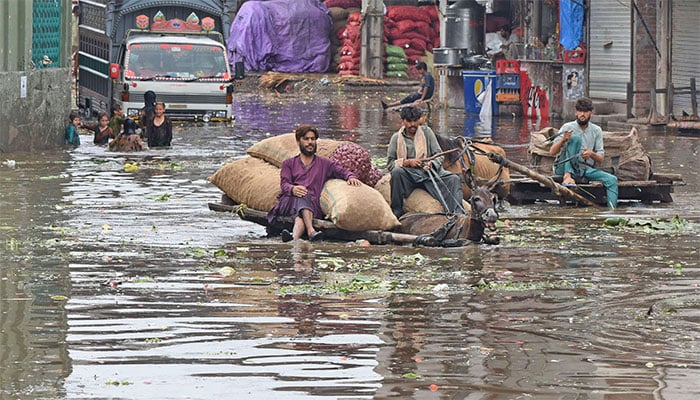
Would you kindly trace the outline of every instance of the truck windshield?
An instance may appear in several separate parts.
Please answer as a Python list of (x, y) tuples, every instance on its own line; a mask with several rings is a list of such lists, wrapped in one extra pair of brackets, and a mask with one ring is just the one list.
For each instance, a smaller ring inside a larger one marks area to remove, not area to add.
[(198, 44), (139, 43), (130, 45), (127, 51), (125, 62), (125, 75), (126, 79), (143, 80), (159, 79), (166, 78), (180, 80), (194, 80), (198, 79), (225, 80), (229, 78), (227, 62), (222, 48), (217, 46)]

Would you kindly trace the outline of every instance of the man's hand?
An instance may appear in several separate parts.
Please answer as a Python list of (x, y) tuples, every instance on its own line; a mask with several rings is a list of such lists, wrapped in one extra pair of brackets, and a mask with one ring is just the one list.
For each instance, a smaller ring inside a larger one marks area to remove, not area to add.
[(414, 158), (412, 159), (408, 159), (404, 160), (404, 163), (403, 163), (405, 167), (414, 168), (419, 168), (423, 167), (423, 161), (419, 159)]
[(585, 159), (591, 158), (594, 153), (594, 152), (584, 147), (582, 153), (582, 158)]
[(362, 183), (359, 179), (355, 178), (351, 178), (347, 180), (347, 183), (352, 186), (360, 186)]
[(292, 195), (296, 197), (303, 197), (307, 195), (308, 191), (306, 187), (301, 185), (297, 185), (292, 188)]
[(564, 145), (571, 138), (573, 134), (573, 130), (567, 130), (567, 131), (563, 133), (562, 138), (561, 140), (554, 142), (549, 151), (551, 155), (556, 156)]
[(562, 141), (563, 140), (565, 142), (569, 140), (572, 136), (573, 134), (573, 130), (569, 130), (564, 133)]
[(590, 158), (594, 160), (594, 161), (598, 163), (602, 163), (603, 161), (603, 156), (602, 156), (595, 152), (589, 149), (583, 147), (582, 156), (580, 156), (584, 159), (588, 159)]

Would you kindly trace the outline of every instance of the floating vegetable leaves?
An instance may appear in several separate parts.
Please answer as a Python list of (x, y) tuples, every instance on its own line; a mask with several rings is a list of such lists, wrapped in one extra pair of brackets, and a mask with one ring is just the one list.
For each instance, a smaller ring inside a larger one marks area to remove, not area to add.
[(674, 233), (682, 233), (687, 232), (693, 229), (693, 224), (686, 220), (678, 216), (676, 216), (669, 220), (658, 218), (624, 218), (620, 217), (608, 218), (604, 221), (605, 226), (628, 227), (639, 227), (655, 231), (669, 232)]
[(159, 196), (151, 196), (148, 198), (155, 200), (155, 201), (164, 202), (169, 200), (171, 196), (171, 194), (167, 193), (165, 193)]

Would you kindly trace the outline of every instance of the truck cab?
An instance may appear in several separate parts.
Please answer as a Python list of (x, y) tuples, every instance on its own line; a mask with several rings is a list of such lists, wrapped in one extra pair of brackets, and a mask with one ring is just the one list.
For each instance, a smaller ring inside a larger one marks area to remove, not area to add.
[(222, 40), (216, 40), (208, 35), (185, 34), (181, 35), (138, 31), (130, 31), (123, 45), (118, 64), (119, 74), (114, 90), (116, 100), (121, 102), (122, 108), (128, 117), (138, 119), (140, 110), (144, 105), (144, 92), (149, 91), (155, 92), (158, 100), (166, 104), (166, 115), (173, 119), (201, 121), (227, 121), (231, 119), (231, 74), (225, 46)]
[(128, 116), (138, 119), (140, 109), (144, 107), (144, 93), (150, 90), (156, 93), (157, 100), (166, 103), (166, 113), (171, 119), (205, 121), (232, 121), (233, 82), (224, 35), (229, 31), (231, 14), (235, 7), (235, 0), (181, 0), (177, 1), (147, 0), (91, 0), (80, 2), (80, 32), (77, 105), (87, 119), (101, 111), (109, 113), (118, 103)]

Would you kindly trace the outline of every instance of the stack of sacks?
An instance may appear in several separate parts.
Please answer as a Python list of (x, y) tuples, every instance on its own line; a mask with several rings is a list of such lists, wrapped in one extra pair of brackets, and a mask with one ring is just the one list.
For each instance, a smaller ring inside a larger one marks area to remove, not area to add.
[(340, 75), (359, 75), (360, 63), (361, 41), (361, 24), (362, 16), (360, 12), (356, 12), (348, 14), (347, 24), (341, 34), (340, 62), (336, 65)]
[(331, 61), (329, 70), (332, 72), (338, 72), (337, 67), (340, 63), (343, 34), (348, 21), (348, 16), (353, 13), (358, 13), (361, 9), (361, 0), (327, 0), (323, 3), (328, 7), (330, 17), (332, 20), (332, 26), (330, 38), (331, 44), (330, 48), (331, 54)]
[[(387, 13), (384, 22), (384, 32), (389, 44), (398, 46), (404, 49), (409, 65), (414, 66), (423, 57), (435, 47), (440, 47), (439, 23), (437, 11), (437, 6), (387, 6)], [(409, 71), (409, 75), (414, 76), (418, 75), (414, 68)]]
[(409, 67), (407, 58), (403, 48), (388, 44), (385, 47), (386, 60), (385, 67), (385, 75), (388, 77), (408, 77), (407, 72)]
[[(280, 189), (280, 168), (283, 161), (298, 154), (299, 149), (293, 133), (289, 133), (266, 139), (254, 145), (246, 151), (248, 156), (225, 165), (210, 177), (209, 181), (220, 189), (235, 202), (257, 210), (268, 212), (276, 204)], [(352, 186), (341, 180), (334, 179), (327, 181), (321, 194), (321, 207), (324, 215), (316, 218), (326, 217), (341, 229), (352, 231), (375, 230), (390, 230), (400, 225), (381, 193), (366, 184), (359, 187)], [(341, 161), (345, 165), (353, 165), (349, 169), (359, 176), (363, 175), (367, 182), (376, 183), (381, 175), (380, 171), (374, 172), (368, 157), (358, 150), (359, 145), (353, 143), (320, 138), (317, 143), (317, 155)]]

